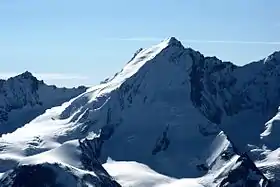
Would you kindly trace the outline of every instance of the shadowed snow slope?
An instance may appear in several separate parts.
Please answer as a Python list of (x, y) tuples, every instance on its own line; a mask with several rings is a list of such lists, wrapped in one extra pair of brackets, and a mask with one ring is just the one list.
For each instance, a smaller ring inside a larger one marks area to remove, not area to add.
[[(278, 80), (278, 53), (272, 54), (269, 58), (241, 67), (236, 66), (229, 62), (223, 62), (214, 57), (205, 57), (198, 52), (184, 47), (176, 38), (172, 37), (150, 48), (137, 51), (133, 57), (120, 72), (96, 86), (89, 89), (84, 93), (60, 106), (52, 108), (17, 130), (9, 134), (4, 134), (0, 140), (0, 171), (9, 179), (8, 170), (25, 166), (44, 166), (45, 162), (60, 171), (68, 171), (67, 167), (75, 173), (91, 172), (103, 185), (110, 181), (115, 186), (114, 177), (122, 186), (153, 186), (157, 187), (172, 186), (236, 186), (240, 185), (267, 186), (267, 179), (254, 163), (264, 162), (276, 147), (275, 139), (277, 132), (271, 132), (278, 128), (271, 128), (269, 122), (264, 125), (269, 119), (275, 115), (280, 100)], [(267, 176), (269, 172), (276, 171), (265, 167)], [(109, 157), (116, 161), (106, 162)], [(99, 183), (85, 181), (90, 185)], [(267, 130), (260, 136), (266, 126)], [(243, 153), (248, 150), (248, 155)], [(174, 178), (184, 178), (180, 180)]]

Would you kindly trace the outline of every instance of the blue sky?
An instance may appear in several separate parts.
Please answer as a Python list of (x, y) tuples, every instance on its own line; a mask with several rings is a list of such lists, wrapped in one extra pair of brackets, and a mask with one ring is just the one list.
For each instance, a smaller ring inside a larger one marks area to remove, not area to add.
[(131, 0), (104, 0), (100, 1), (92, 0), (24, 0), (14, 0), (10, 1), (0, 1), (0, 60), (1, 66), (0, 77), (6, 77), (28, 70), (50, 83), (68, 86), (75, 86), (80, 84), (93, 85), (120, 70), (138, 48), (150, 46), (169, 36), (174, 36), (183, 42), (186, 47), (191, 47), (207, 55), (216, 56), (224, 60), (228, 60), (240, 65), (262, 58), (276, 50), (280, 50), (280, 21), (279, 0), (220, 0), (143, 0), (139, 1)]

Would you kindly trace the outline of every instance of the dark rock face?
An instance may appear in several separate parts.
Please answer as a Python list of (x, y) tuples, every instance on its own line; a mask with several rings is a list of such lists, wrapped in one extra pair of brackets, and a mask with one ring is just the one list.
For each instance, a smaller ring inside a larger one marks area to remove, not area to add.
[(273, 185), (262, 173), (255, 165), (249, 157), (245, 154), (242, 154), (236, 162), (234, 166), (230, 171), (227, 176), (223, 179), (219, 185), (219, 187), (272, 187)]
[[(194, 51), (189, 53), (192, 59), (192, 66), (190, 74), (191, 92), (191, 99), (194, 105), (211, 121), (216, 124), (220, 124), (223, 116), (229, 102), (227, 97), (232, 94), (224, 94), (227, 93), (231, 93), (231, 87), (236, 83), (236, 79), (229, 74), (236, 68), (233, 64), (221, 61), (214, 57), (206, 57)], [(223, 102), (224, 106), (220, 106), (217, 101), (219, 97)]]
[(0, 124), (8, 120), (8, 112), (3, 109), (0, 108)]
[[(226, 65), (221, 62), (215, 58), (204, 58), (203, 56), (199, 56), (199, 59), (196, 59), (193, 54), (191, 56), (193, 60), (192, 69), (190, 74), (191, 92), (191, 99), (194, 105), (195, 106), (200, 109), (203, 114), (209, 119), (213, 122), (219, 124), (221, 120), (223, 114), (223, 110), (217, 105), (216, 101), (217, 97), (221, 94), (221, 90), (226, 87), (226, 83), (222, 80), (215, 80), (220, 78), (214, 74), (222, 72)], [(215, 69), (215, 63), (220, 63), (223, 68), (218, 71), (211, 71), (211, 69)], [(207, 107), (203, 111), (202, 107)], [(210, 66), (213, 65), (213, 67)]]
[(170, 141), (168, 137), (168, 132), (169, 126), (168, 124), (166, 128), (163, 132), (161, 136), (157, 139), (156, 144), (152, 152), (153, 155), (156, 155), (158, 152), (165, 151), (168, 147), (170, 143)]
[(3, 187), (19, 187), (40, 186), (51, 186), (56, 187), (60, 186), (62, 187), (64, 185), (59, 185), (56, 181), (56, 175), (52, 169), (47, 167), (44, 167), (40, 165), (35, 165), (37, 166), (22, 166), (15, 169), (9, 173), (3, 178), (1, 179), (0, 183), (1, 183)]
[[(191, 99), (193, 102), (195, 106), (200, 107), (202, 104), (202, 92), (204, 88), (203, 82), (200, 80), (203, 78), (204, 72), (203, 68), (204, 62), (201, 56), (200, 59), (196, 59), (195, 59), (194, 55), (191, 52), (190, 54), (193, 63), (190, 75), (191, 90)], [(196, 62), (197, 61), (199, 62)]]
[(106, 129), (101, 130), (99, 137), (96, 137), (92, 139), (88, 139), (86, 138), (83, 140), (79, 140), (80, 147), (82, 151), (81, 158), (80, 157), (81, 162), (86, 170), (93, 171), (97, 176), (102, 183), (102, 185), (110, 187), (121, 187), (109, 174), (103, 167), (99, 159), (101, 152), (102, 146), (104, 142), (105, 141), (109, 139), (112, 134), (112, 129), (110, 129), (106, 128)]
[(53, 187), (86, 186), (91, 185), (101, 187), (120, 187), (120, 185), (116, 182), (110, 178), (106, 178), (105, 176), (101, 176), (101, 178), (88, 174), (83, 174), (81, 178), (80, 176), (75, 174), (75, 171), (72, 171), (72, 169), (58, 164), (49, 164), (45, 164), (33, 165), (20, 166), (4, 174), (0, 181), (1, 187), (31, 187), (44, 186)]
[[(97, 170), (101, 165), (102, 168), (102, 165), (100, 164), (98, 159), (100, 158), (102, 147), (106, 140), (108, 140), (112, 135), (114, 131), (114, 127), (111, 125), (112, 126), (107, 125), (109, 126), (104, 126), (100, 131), (99, 135), (95, 137), (90, 139), (86, 138), (82, 140), (79, 140), (80, 147), (82, 151), (82, 153), (81, 160), (84, 166), (87, 170), (93, 171)], [(107, 172), (103, 169), (101, 168), (103, 171), (101, 172)]]

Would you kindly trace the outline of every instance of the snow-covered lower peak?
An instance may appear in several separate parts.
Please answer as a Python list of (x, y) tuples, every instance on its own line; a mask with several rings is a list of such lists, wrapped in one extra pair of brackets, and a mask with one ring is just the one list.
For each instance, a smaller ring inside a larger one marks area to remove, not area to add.
[[(267, 143), (260, 138), (260, 133), (264, 131), (265, 124), (274, 114), (280, 104), (278, 77), (278, 64), (271, 58), (240, 67), (236, 66), (229, 62), (223, 62), (215, 57), (205, 57), (200, 53), (189, 48), (185, 48), (176, 38), (172, 37), (150, 48), (138, 50), (133, 57), (122, 70), (99, 85), (95, 86), (73, 99), (59, 106), (46, 110), (43, 114), (11, 133), (3, 134), (0, 140), (0, 172), (4, 173), (5, 178), (12, 179), (8, 170), (25, 166), (44, 166), (45, 162), (60, 171), (75, 173), (71, 177), (91, 172), (91, 176), (96, 176), (94, 181), (111, 182), (115, 180), (122, 186), (153, 186), (157, 187), (172, 186), (217, 186), (224, 187), (248, 185), (265, 187), (269, 183), (266, 175), (253, 163), (265, 162), (272, 150), (268, 149), (270, 144), (277, 140), (271, 140)], [(271, 130), (263, 132), (262, 137), (272, 135)], [(275, 170), (265, 168), (266, 174)], [(108, 158), (115, 160), (107, 163)], [(96, 183), (87, 183), (91, 186)], [(266, 129), (271, 129), (268, 124)]]
[(275, 116), (270, 119), (265, 125), (265, 129), (260, 135), (260, 148), (254, 149), (252, 152), (254, 156), (256, 154), (253, 152), (259, 152), (259, 157), (256, 162), (257, 167), (272, 181), (274, 181), (277, 185), (275, 186), (280, 186), (280, 154), (279, 137), (280, 129), (279, 127), (280, 123), (280, 118), (279, 111)]
[(61, 105), (62, 103), (71, 99), (86, 91), (85, 87), (74, 88), (70, 89), (64, 88), (58, 88), (55, 86), (49, 86), (38, 80), (29, 72), (24, 72), (24, 73), (6, 80), (0, 80), (0, 135), (14, 131), (16, 128), (20, 127), (33, 119), (44, 112), (47, 109), (56, 106)]
[(199, 181), (201, 179), (177, 179), (165, 176), (154, 171), (146, 165), (135, 162), (128, 162), (120, 161), (118, 162), (114, 161), (109, 161), (103, 165), (106, 170), (124, 187), (148, 187), (146, 186), (153, 187), (203, 187), (203, 185), (201, 185)]
[(280, 113), (278, 112), (274, 117), (265, 124), (265, 129), (263, 133), (261, 133), (261, 139), (264, 143), (268, 149), (273, 150), (279, 148), (279, 142), (280, 124)]

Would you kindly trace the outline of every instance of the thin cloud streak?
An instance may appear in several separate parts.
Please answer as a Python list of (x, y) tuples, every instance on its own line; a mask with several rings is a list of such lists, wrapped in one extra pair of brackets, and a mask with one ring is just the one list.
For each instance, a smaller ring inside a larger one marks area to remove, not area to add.
[[(230, 44), (253, 44), (270, 45), (280, 45), (280, 41), (271, 42), (269, 41), (239, 41), (221, 40), (199, 40), (185, 39), (181, 39), (180, 41), (188, 43), (205, 43)], [(162, 38), (146, 37), (141, 38), (141, 37), (138, 38), (136, 37), (132, 38), (108, 38), (108, 40), (115, 41), (139, 41), (143, 42), (152, 41), (156, 41), (158, 42), (163, 40)]]
[[(35, 77), (41, 80), (47, 80), (45, 81), (52, 80), (87, 80), (88, 78), (88, 77), (80, 75), (73, 74), (55, 73), (32, 73)], [(7, 79), (11, 77), (13, 77), (20, 74), (21, 73), (7, 72), (0, 72), (0, 79)]]
[(107, 38), (107, 40), (116, 41), (160, 41), (164, 39), (161, 38), (147, 37), (142, 37), (138, 38)]
[(280, 45), (280, 42), (274, 42), (258, 41), (230, 41), (224, 40), (226, 41), (220, 40), (204, 40), (206, 41), (202, 40), (182, 40), (183, 42), (196, 43), (216, 43), (233, 44), (255, 44), (272, 45)]

